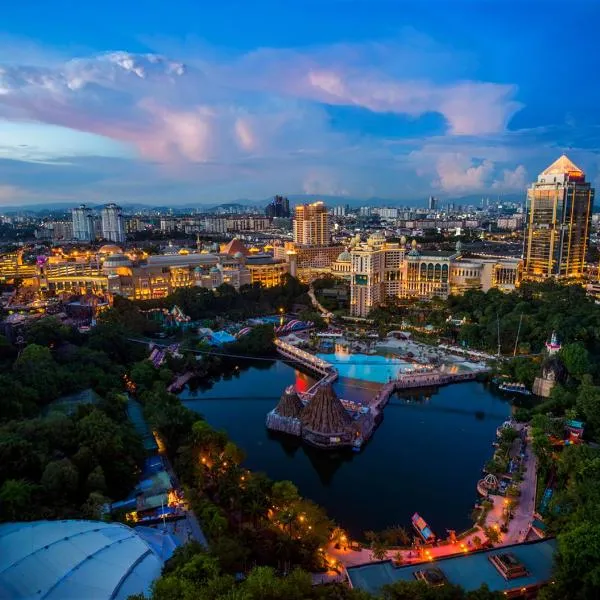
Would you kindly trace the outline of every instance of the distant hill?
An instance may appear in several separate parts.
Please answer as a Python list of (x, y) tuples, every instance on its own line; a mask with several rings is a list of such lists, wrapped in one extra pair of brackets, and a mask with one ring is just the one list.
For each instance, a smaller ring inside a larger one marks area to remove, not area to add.
[[(362, 206), (389, 206), (424, 207), (428, 204), (426, 197), (409, 200), (375, 197), (365, 198), (342, 196), (307, 194), (287, 194), (291, 205), (314, 202), (320, 200), (324, 201), (328, 206), (348, 205), (354, 208)], [(117, 202), (128, 212), (151, 210), (166, 212), (172, 209), (177, 211), (194, 210), (214, 210), (218, 208), (225, 210), (242, 210), (246, 207), (263, 208), (271, 201), (272, 197), (260, 199), (239, 199), (226, 203), (175, 203), (168, 205), (157, 205), (138, 203)], [(35, 204), (16, 206), (0, 206), (0, 214), (35, 214), (39, 216), (50, 215), (68, 211), (82, 203), (80, 202), (55, 202), (50, 204)], [(467, 205), (480, 206), (482, 198), (495, 202), (524, 202), (524, 194), (509, 194), (500, 196), (493, 194), (480, 194), (455, 197), (440, 197), (439, 201), (442, 206), (448, 202), (452, 202), (457, 205)], [(94, 210), (100, 210), (104, 204), (85, 203)]]

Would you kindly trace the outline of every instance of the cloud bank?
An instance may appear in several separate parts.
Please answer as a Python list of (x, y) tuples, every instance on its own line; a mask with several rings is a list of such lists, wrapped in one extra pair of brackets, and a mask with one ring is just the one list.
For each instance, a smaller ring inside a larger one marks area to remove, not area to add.
[[(519, 145), (510, 139), (509, 122), (522, 107), (515, 84), (480, 81), (462, 75), (452, 80), (439, 74), (450, 67), (452, 55), (430, 42), (424, 53), (420, 44), (383, 43), (298, 49), (265, 49), (227, 58), (189, 56), (179, 59), (152, 53), (136, 54), (122, 51), (50, 61), (0, 63), (0, 121), (15, 127), (59, 128), (92, 136), (79, 151), (65, 152), (64, 144), (55, 144), (54, 153), (46, 135), (44, 152), (25, 152), (15, 143), (0, 146), (0, 158), (15, 160), (44, 160), (65, 166), (77, 155), (91, 157), (84, 170), (96, 179), (96, 192), (133, 193), (136, 176), (156, 182), (155, 189), (171, 189), (174, 202), (184, 186), (202, 187), (197, 199), (221, 199), (267, 195), (278, 191), (341, 195), (426, 196), (432, 188), (445, 195), (487, 191), (521, 192), (528, 178)], [(350, 109), (398, 124), (423, 124), (422, 136), (388, 136), (365, 129), (335, 126), (334, 109)], [(6, 168), (0, 171), (3, 200), (22, 183), (9, 181)], [(428, 131), (426, 124), (432, 114), (442, 122), (442, 131)], [(111, 157), (110, 172), (98, 156)], [(503, 153), (487, 142), (498, 139)], [(127, 164), (117, 169), (117, 159)]]

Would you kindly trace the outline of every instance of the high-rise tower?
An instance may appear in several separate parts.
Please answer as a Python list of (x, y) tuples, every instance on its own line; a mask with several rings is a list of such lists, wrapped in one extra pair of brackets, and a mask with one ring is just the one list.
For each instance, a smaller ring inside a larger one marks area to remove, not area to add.
[(102, 237), (107, 240), (119, 243), (125, 243), (125, 232), (124, 221), (121, 208), (112, 202), (103, 207), (101, 214), (102, 224)]
[(323, 202), (319, 201), (311, 204), (296, 205), (295, 210), (295, 216), (293, 222), (293, 226), (294, 242), (299, 245), (306, 246), (327, 246), (331, 244), (330, 217)]
[(95, 240), (94, 221), (91, 209), (82, 204), (79, 207), (72, 209), (73, 238), (77, 240), (89, 242)]
[(528, 209), (524, 253), (525, 263), (524, 276), (531, 279), (560, 278), (578, 278), (583, 276), (584, 272), (586, 250), (589, 242), (591, 215), (594, 197), (594, 190), (586, 180), (584, 172), (573, 163), (566, 155), (563, 155), (538, 176), (538, 180), (529, 187), (527, 198)]

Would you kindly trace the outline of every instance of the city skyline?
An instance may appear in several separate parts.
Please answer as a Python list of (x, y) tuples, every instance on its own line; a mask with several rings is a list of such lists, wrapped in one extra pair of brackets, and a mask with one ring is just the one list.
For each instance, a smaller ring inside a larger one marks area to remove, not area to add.
[[(585, 170), (593, 186), (598, 184), (600, 161), (595, 147), (599, 122), (593, 110), (600, 91), (592, 76), (598, 59), (587, 50), (600, 9), (582, 1), (569, 8), (569, 19), (578, 25), (567, 29), (555, 15), (556, 3), (456, 3), (426, 2), (416, 6), (382, 0), (376, 3), (330, 1), (280, 9), (275, 2), (201, 7), (183, 1), (174, 12), (158, 0), (143, 14), (109, 0), (101, 13), (61, 2), (39, 7), (35, 22), (23, 6), (7, 6), (0, 42), (0, 206), (61, 202), (86, 203), (206, 204), (302, 194), (358, 198), (376, 197), (397, 202), (426, 202), (429, 195), (442, 199), (474, 195), (524, 198), (528, 183), (563, 150)], [(557, 83), (552, 73), (567, 73), (577, 79), (578, 94)], [(231, 25), (232, 9), (245, 28)]]

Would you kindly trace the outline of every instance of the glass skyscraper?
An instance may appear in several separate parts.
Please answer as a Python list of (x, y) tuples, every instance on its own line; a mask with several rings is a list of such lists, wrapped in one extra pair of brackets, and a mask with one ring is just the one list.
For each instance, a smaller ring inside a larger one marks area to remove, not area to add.
[(528, 209), (524, 251), (525, 259), (524, 277), (531, 279), (562, 278), (580, 278), (584, 275), (585, 257), (589, 241), (591, 217), (594, 195), (594, 190), (586, 180), (584, 172), (573, 163), (566, 155), (563, 155), (538, 176), (538, 180), (529, 187), (527, 198)]

